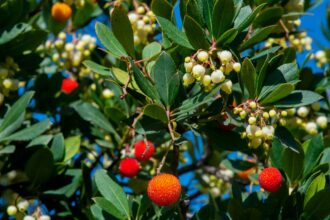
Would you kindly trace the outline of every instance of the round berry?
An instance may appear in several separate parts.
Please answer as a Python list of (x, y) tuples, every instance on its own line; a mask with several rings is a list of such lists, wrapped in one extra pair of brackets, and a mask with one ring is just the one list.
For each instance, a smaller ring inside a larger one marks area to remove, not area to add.
[(52, 17), (58, 22), (64, 23), (65, 22), (70, 19), (71, 15), (72, 15), (72, 11), (71, 7), (67, 4), (66, 3), (62, 3), (58, 2), (59, 3), (55, 3), (52, 7), (51, 12)]
[(181, 193), (181, 185), (178, 178), (175, 176), (171, 174), (161, 174), (151, 179), (148, 185), (147, 192), (150, 199), (156, 204), (160, 206), (169, 206), (175, 203), (180, 199)]
[(16, 206), (12, 205), (11, 205), (7, 207), (7, 214), (10, 216), (16, 215), (17, 211), (17, 210)]
[(119, 169), (121, 174), (126, 177), (130, 177), (129, 178), (136, 176), (138, 173), (140, 168), (139, 164), (137, 160), (133, 158), (125, 158), (127, 159), (123, 159), (120, 163)]
[(154, 144), (152, 142), (148, 141), (146, 146), (146, 142), (143, 140), (140, 141), (136, 142), (134, 146), (135, 152), (135, 156), (137, 160), (141, 161), (145, 161), (149, 160), (152, 156), (155, 150)]
[(68, 78), (66, 80), (65, 78), (62, 82), (61, 89), (61, 91), (64, 93), (68, 94), (70, 93), (78, 87), (78, 83), (75, 80)]
[(259, 182), (262, 188), (269, 192), (274, 192), (278, 191), (282, 184), (282, 176), (280, 172), (277, 168), (271, 167), (267, 168), (266, 168), (260, 173), (259, 178)]

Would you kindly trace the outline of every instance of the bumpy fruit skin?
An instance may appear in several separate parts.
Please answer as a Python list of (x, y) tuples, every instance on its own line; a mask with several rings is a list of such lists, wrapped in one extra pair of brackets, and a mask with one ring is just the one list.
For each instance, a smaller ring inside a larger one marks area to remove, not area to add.
[(120, 172), (123, 176), (131, 178), (137, 175), (140, 169), (140, 168), (139, 164), (137, 160), (133, 158), (126, 158), (121, 161), (120, 164), (119, 168)]
[(154, 144), (152, 142), (148, 141), (147, 142), (149, 146), (149, 148), (146, 152), (147, 146), (144, 140), (142, 140), (137, 142), (136, 142), (134, 146), (135, 150), (135, 156), (137, 160), (141, 161), (145, 161), (149, 160), (150, 156), (151, 158), (155, 150)]
[(65, 78), (62, 82), (61, 89), (61, 91), (64, 93), (68, 94), (72, 92), (73, 90), (77, 88), (79, 84), (75, 80), (67, 78), (66, 80)]
[(266, 168), (260, 173), (259, 178), (259, 182), (262, 188), (269, 192), (274, 192), (278, 191), (282, 184), (282, 176), (279, 170), (273, 167), (268, 167), (270, 168)]
[(66, 3), (62, 3), (58, 2), (59, 3), (55, 3), (52, 7), (51, 12), (52, 17), (58, 22), (64, 23), (65, 22), (70, 19), (71, 15), (72, 15), (72, 11), (71, 7), (67, 4)]
[(150, 199), (156, 204), (160, 206), (169, 206), (175, 203), (180, 199), (181, 191), (181, 185), (178, 178), (171, 174), (161, 174), (151, 179), (148, 185), (147, 192)]

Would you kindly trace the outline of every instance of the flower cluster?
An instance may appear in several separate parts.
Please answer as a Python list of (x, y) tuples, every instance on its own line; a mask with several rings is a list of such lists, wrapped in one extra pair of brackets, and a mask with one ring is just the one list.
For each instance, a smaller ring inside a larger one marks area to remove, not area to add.
[(11, 205), (7, 207), (7, 215), (10, 216), (15, 216), (20, 215), (18, 216), (24, 215), (23, 220), (49, 220), (51, 219), (50, 216), (43, 213), (42, 214), (42, 210), (39, 206), (36, 208), (34, 208), (34, 210), (32, 214), (27, 214), (27, 212), (28, 208), (33, 206), (34, 201), (33, 200), (31, 204), (30, 201), (26, 200), (21, 200), (15, 205)]
[(213, 166), (214, 170), (210, 170), (213, 168), (209, 167), (208, 170), (204, 170), (197, 173), (201, 176), (201, 180), (200, 184), (205, 187), (203, 187), (203, 191), (206, 193), (211, 193), (214, 197), (218, 197), (219, 196), (230, 188), (230, 184), (229, 184), (234, 175), (233, 171), (229, 170), (224, 167), (219, 168), (221, 169), (214, 168)]
[(284, 38), (270, 38), (266, 41), (265, 46), (267, 48), (271, 47), (273, 44), (277, 44), (284, 48), (291, 47), (295, 49), (300, 52), (301, 52), (305, 49), (307, 50), (311, 50), (312, 48), (311, 43), (312, 45), (312, 38), (308, 37), (306, 32), (299, 32), (301, 33), (293, 34), (289, 35), (288, 40), (288, 41)]
[(328, 118), (325, 116), (318, 113), (320, 110), (320, 104), (321, 103), (317, 102), (309, 106), (303, 106), (296, 109), (290, 109), (291, 113), (292, 112), (290, 120), (290, 125), (306, 131), (307, 133), (311, 135), (315, 135), (318, 133), (318, 129), (326, 129), (328, 125)]
[(46, 55), (50, 56), (52, 60), (60, 70), (65, 70), (77, 76), (83, 77), (88, 76), (92, 74), (89, 68), (85, 67), (82, 63), (85, 59), (89, 58), (96, 46), (96, 39), (87, 34), (82, 35), (78, 39), (74, 39), (72, 42), (67, 42), (67, 34), (63, 32), (58, 34), (56, 39), (52, 41), (50, 40), (47, 41), (44, 47), (40, 48), (45, 52)]
[(218, 51), (214, 50), (207, 51), (201, 50), (195, 54), (191, 57), (186, 57), (184, 65), (185, 69), (185, 73), (183, 77), (183, 82), (186, 87), (192, 84), (196, 81), (200, 83), (204, 87), (205, 91), (209, 91), (215, 86), (222, 83), (220, 89), (229, 95), (232, 91), (232, 82), (229, 78), (230, 72), (239, 72), (241, 68), (241, 64), (235, 61), (231, 52), (227, 50)]
[(19, 67), (17, 63), (14, 62), (13, 58), (9, 57), (7, 57), (3, 63), (0, 63), (0, 105), (2, 104), (4, 97), (9, 95), (10, 91), (15, 91), (17, 90), (19, 85), (19, 81), (18, 80), (13, 78), (15, 74), (15, 73), (19, 71)]
[(283, 126), (286, 125), (286, 119), (288, 115), (288, 111), (271, 109), (267, 111), (257, 101), (249, 100), (234, 108), (234, 114), (239, 116), (246, 126), (245, 127), (245, 131), (241, 133), (241, 138), (248, 138), (249, 142), (249, 147), (256, 149), (257, 148), (262, 145), (265, 149), (269, 149), (269, 143), (273, 140), (275, 128), (278, 122)]
[(316, 61), (317, 66), (321, 68), (322, 67), (328, 63), (327, 55), (325, 51), (321, 50), (318, 51), (314, 54), (312, 58), (314, 58)]
[(156, 18), (153, 12), (149, 10), (150, 9), (142, 5), (138, 7), (135, 10), (128, 13), (128, 17), (131, 23), (134, 35), (134, 44), (137, 45), (143, 44), (144, 45), (148, 43), (148, 39), (150, 35), (151, 35), (155, 32), (156, 26)]

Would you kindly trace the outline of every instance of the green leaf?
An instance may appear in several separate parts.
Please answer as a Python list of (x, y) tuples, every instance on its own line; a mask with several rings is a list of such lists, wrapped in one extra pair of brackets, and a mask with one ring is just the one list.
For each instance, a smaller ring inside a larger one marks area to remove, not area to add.
[(111, 69), (109, 68), (98, 64), (93, 61), (89, 60), (85, 60), (83, 63), (83, 64), (94, 72), (103, 76), (108, 76), (113, 77)]
[(69, 137), (64, 140), (65, 152), (65, 157), (64, 161), (67, 161), (71, 159), (75, 154), (79, 152), (80, 146), (81, 141), (80, 136), (71, 136), (73, 137)]
[(128, 56), (124, 48), (115, 36), (113, 32), (105, 25), (101, 23), (97, 22), (99, 23), (96, 23), (96, 33), (98, 37), (103, 45), (107, 50), (107, 52), (111, 53), (114, 57), (118, 58), (122, 57), (126, 57)]
[(252, 13), (250, 6), (246, 6), (242, 8), (241, 9), (234, 23), (234, 27), (238, 29), (239, 33), (240, 32), (246, 29), (252, 22), (261, 9), (267, 4), (265, 3), (258, 5), (254, 10)]
[(216, 44), (219, 45), (225, 45), (229, 44), (233, 41), (234, 41), (238, 33), (237, 29), (233, 28), (228, 30), (225, 33), (220, 36), (221, 37), (217, 39)]
[(0, 156), (2, 156), (4, 154), (9, 154), (14, 153), (14, 152), (16, 148), (14, 145), (10, 145), (6, 146), (4, 148), (0, 149)]
[(235, 9), (233, 0), (216, 0), (215, 4), (214, 4), (212, 20), (213, 31), (213, 35), (215, 39), (217, 39), (228, 30), (231, 26), (232, 25), (235, 13)]
[(289, 82), (298, 80), (298, 68), (296, 63), (287, 63), (289, 64), (284, 64), (280, 66), (274, 71), (269, 74), (266, 79), (264, 84), (267, 85), (277, 85), (277, 84)]
[(156, 104), (148, 104), (150, 105), (146, 105), (143, 110), (143, 114), (148, 116), (157, 120), (159, 120), (165, 123), (168, 123), (168, 120), (165, 109), (162, 107)]
[(149, 61), (160, 54), (162, 49), (161, 43), (160, 45), (158, 42), (153, 42), (149, 44), (144, 47), (142, 52), (142, 56), (143, 60)]
[(259, 14), (254, 20), (254, 26), (262, 26), (260, 27), (272, 25), (277, 23), (282, 16), (284, 11), (282, 7), (275, 6), (277, 7), (271, 7), (267, 8), (261, 12)]
[(72, 23), (75, 30), (85, 25), (94, 17), (102, 13), (102, 11), (99, 7), (97, 3), (96, 5), (94, 2), (89, 1), (85, 1), (83, 7), (79, 7), (79, 9), (75, 11), (75, 12), (73, 15)]
[(318, 159), (324, 149), (323, 138), (322, 134), (318, 134), (305, 142), (303, 145), (304, 151), (305, 151), (304, 168), (304, 176), (307, 176), (312, 170), (318, 162)]
[(42, 135), (38, 137), (37, 137), (30, 142), (26, 148), (39, 145), (48, 145), (48, 144), (53, 137), (53, 135)]
[(269, 104), (275, 102), (284, 98), (288, 96), (294, 89), (295, 88), (293, 84), (289, 83), (283, 83), (285, 84), (280, 84), (273, 90), (269, 93), (264, 98), (260, 99), (262, 104)]
[(19, 121), (23, 122), (21, 119), (23, 113), (23, 119), (24, 117), (25, 109), (32, 98), (34, 94), (34, 92), (30, 91), (28, 92), (27, 92), (17, 101), (15, 103), (6, 113), (3, 120), (1, 121), (0, 130), (0, 136), (1, 138), (7, 135), (8, 135), (17, 129), (21, 124), (21, 123), (18, 124), (10, 129), (6, 129), (11, 125), (13, 124), (17, 121)]
[(54, 169), (54, 162), (52, 154), (50, 150), (46, 148), (41, 148), (36, 151), (28, 161), (25, 167), (25, 171), (33, 187), (38, 187), (47, 182), (50, 178)]
[(242, 44), (240, 45), (239, 50), (242, 51), (243, 51), (248, 48), (266, 39), (273, 31), (277, 26), (275, 25), (271, 26), (265, 27), (264, 28), (258, 29), (253, 33), (251, 37)]
[(167, 0), (152, 0), (151, 5), (151, 9), (154, 13), (156, 15), (164, 18), (168, 20), (171, 20), (173, 7)]
[(304, 205), (306, 208), (306, 205), (311, 198), (318, 192), (324, 189), (326, 184), (326, 179), (324, 174), (322, 173), (316, 177), (309, 186), (305, 194), (304, 201)]
[(138, 86), (144, 94), (154, 100), (158, 100), (160, 99), (155, 86), (153, 84), (148, 78), (146, 78), (139, 68), (135, 65), (133, 61), (131, 61), (132, 71), (133, 69), (134, 78)]
[(269, 48), (262, 51), (258, 53), (251, 58), (252, 61), (262, 58), (269, 55), (270, 54), (277, 52), (281, 47), (282, 46), (276, 46)]
[(71, 105), (78, 113), (84, 120), (88, 121), (96, 126), (97, 126), (107, 131), (115, 136), (116, 140), (120, 140), (120, 138), (118, 134), (115, 130), (114, 128), (108, 120), (100, 111), (100, 110), (88, 103), (80, 101), (77, 101)]
[(118, 210), (115, 205), (114, 205), (106, 199), (102, 197), (97, 197), (93, 198), (93, 200), (98, 206), (99, 207), (103, 210), (107, 212), (113, 216), (118, 219), (126, 219), (124, 213)]
[(134, 45), (133, 34), (132, 26), (127, 16), (127, 14), (123, 8), (121, 7), (115, 6), (111, 14), (111, 20), (112, 30), (115, 36), (130, 56), (134, 57), (135, 55)]
[(190, 49), (194, 49), (194, 48), (190, 43), (185, 33), (179, 30), (171, 21), (159, 16), (157, 16), (157, 19), (163, 31), (166, 35), (169, 38), (175, 43), (186, 48)]
[(189, 0), (187, 4), (186, 15), (190, 15), (189, 16), (194, 18), (197, 22), (198, 23), (202, 26), (204, 26), (205, 23), (203, 17), (203, 5), (201, 4), (205, 3), (200, 1), (202, 0)]
[(213, 14), (214, 1), (212, 0), (206, 0), (204, 1), (203, 2), (203, 14), (206, 25), (208, 29), (212, 36), (213, 32), (212, 20)]
[(166, 107), (169, 107), (174, 101), (178, 93), (180, 85), (180, 80), (178, 72), (177, 74), (176, 66), (174, 62), (170, 56), (165, 52), (163, 52), (158, 59), (155, 64), (151, 74), (153, 78), (154, 81), (157, 82), (156, 85), (157, 90), (162, 100)]
[(95, 182), (98, 189), (102, 196), (104, 196), (109, 202), (113, 204), (113, 205), (124, 216), (128, 219), (131, 219), (130, 214), (130, 210), (127, 198), (121, 186), (120, 186), (110, 178), (107, 174), (105, 170), (97, 170), (95, 176)]
[(210, 44), (208, 41), (205, 33), (201, 26), (191, 17), (187, 15), (186, 15), (184, 19), (184, 23), (183, 24), (189, 41), (192, 46), (196, 49), (209, 49), (210, 45)]
[(252, 63), (248, 58), (245, 58), (242, 65), (242, 69), (240, 73), (243, 83), (248, 91), (249, 92), (249, 96), (250, 98), (254, 98), (255, 97), (255, 93), (256, 71), (253, 64)]
[(257, 74), (256, 91), (256, 95), (259, 96), (260, 96), (260, 93), (263, 87), (263, 84), (265, 79), (268, 72), (269, 62), (271, 60), (271, 56), (267, 56), (267, 57), (260, 69), (258, 75)]
[(287, 148), (284, 149), (281, 156), (282, 166), (283, 169), (288, 176), (292, 185), (298, 180), (302, 173), (303, 167), (304, 153), (299, 144), (297, 149), (299, 153), (297, 153)]
[(60, 134), (56, 134), (53, 139), (52, 144), (50, 148), (51, 150), (55, 161), (58, 162), (63, 161), (65, 154), (65, 147), (64, 138), (61, 132)]
[(275, 133), (275, 137), (277, 137), (280, 142), (281, 142), (282, 146), (286, 147), (298, 154), (300, 153), (299, 150), (299, 145), (294, 138), (290, 131), (284, 127), (280, 126), (276, 128)]
[(330, 200), (330, 196), (329, 198), (330, 192), (330, 187), (326, 187), (326, 188), (318, 192), (309, 200), (304, 209), (304, 213), (302, 214), (302, 218), (307, 219), (324, 219), (329, 216)]
[(4, 138), (0, 139), (0, 141), (26, 141), (31, 140), (36, 137), (38, 136), (50, 128), (51, 124), (51, 122), (47, 119), (43, 121), (35, 124), (31, 126), (21, 130), (11, 135)]
[(309, 105), (323, 99), (323, 97), (315, 92), (302, 90), (297, 90), (293, 92), (290, 95), (283, 99), (275, 103), (274, 104), (275, 107), (282, 108), (291, 108)]

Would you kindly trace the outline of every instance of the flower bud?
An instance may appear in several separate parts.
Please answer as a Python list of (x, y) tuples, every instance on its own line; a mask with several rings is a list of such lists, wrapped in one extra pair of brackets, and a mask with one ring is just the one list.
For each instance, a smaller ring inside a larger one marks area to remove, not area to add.
[(249, 117), (248, 122), (250, 125), (254, 125), (256, 122), (256, 118), (254, 117)]
[(319, 116), (316, 120), (317, 125), (321, 128), (324, 129), (327, 127), (328, 120), (327, 122), (327, 117), (323, 116)]
[(312, 104), (311, 107), (314, 111), (319, 111), (320, 109), (320, 102), (316, 102)]
[(131, 23), (134, 24), (136, 23), (138, 19), (138, 15), (134, 13), (130, 13), (129, 15), (128, 13), (128, 17)]
[(220, 88), (221, 90), (228, 94), (231, 94), (232, 92), (232, 82), (231, 80), (227, 80), (225, 83), (224, 82)]
[(22, 200), (24, 201), (20, 201), (17, 205), (19, 211), (21, 212), (25, 212), (29, 206), (29, 202), (26, 200)]
[(69, 52), (73, 51), (74, 47), (75, 46), (71, 43), (67, 43), (65, 46), (65, 50), (68, 52)]
[(203, 78), (202, 82), (205, 87), (209, 86), (211, 83), (211, 76), (209, 75), (205, 75)]
[(311, 135), (313, 135), (317, 134), (317, 125), (313, 122), (308, 122), (305, 126), (305, 130)]
[(102, 93), (102, 95), (105, 99), (109, 99), (113, 97), (114, 97), (115, 93), (114, 95), (114, 92), (109, 89), (104, 89)]
[(254, 138), (250, 141), (249, 146), (254, 149), (255, 149), (259, 147), (262, 143), (262, 139), (260, 138)]
[(226, 64), (230, 62), (232, 59), (232, 53), (230, 51), (224, 50), (222, 51), (217, 53), (217, 55), (220, 60), (222, 64)]
[(276, 116), (276, 111), (272, 109), (272, 110), (269, 111), (269, 116), (272, 118)]
[(244, 110), (240, 112), (240, 117), (241, 119), (245, 119), (246, 115), (247, 115), (246, 110), (245, 112)]
[(282, 112), (281, 110), (281, 116), (283, 117), (287, 117), (288, 114), (287, 111), (283, 110)]
[(199, 65), (195, 65), (192, 70), (192, 73), (194, 77), (198, 80), (200, 80), (204, 75), (206, 70), (205, 69), (203, 66), (198, 64)]
[(191, 73), (193, 68), (193, 62), (185, 62), (184, 65), (185, 69), (187, 73)]
[(234, 71), (238, 73), (239, 71), (240, 73), (241, 68), (241, 64), (237, 62), (236, 61), (233, 65), (233, 67)]
[(62, 40), (65, 40), (66, 38), (66, 33), (65, 32), (61, 32), (58, 34), (58, 38)]
[(138, 14), (144, 14), (145, 12), (145, 8), (143, 6), (139, 6), (136, 11)]
[(295, 108), (290, 108), (292, 109), (288, 109), (287, 112), (289, 116), (294, 116), (295, 112), (296, 112)]
[(9, 89), (11, 88), (13, 84), (11, 79), (8, 79), (8, 78), (4, 80), (3, 83), (4, 88)]
[(208, 60), (209, 57), (207, 52), (205, 51), (200, 51), (199, 53), (198, 51), (197, 58), (200, 62), (204, 62)]
[(263, 112), (263, 118), (267, 120), (268, 118), (269, 120), (269, 113), (265, 112)]
[(220, 83), (224, 81), (225, 80), (225, 76), (224, 75), (220, 70), (216, 70), (214, 71), (213, 71), (211, 75), (211, 79), (213, 83)]
[(16, 215), (17, 211), (17, 210), (16, 206), (12, 205), (11, 205), (7, 207), (7, 212), (8, 216), (12, 216)]
[(195, 80), (193, 76), (191, 74), (187, 73), (185, 73), (183, 77), (183, 81), (184, 85), (188, 86), (188, 85), (192, 84)]
[(54, 62), (58, 62), (60, 57), (61, 56), (57, 53), (54, 53), (52, 56), (52, 61)]
[(257, 106), (256, 102), (253, 101), (249, 103), (250, 108), (252, 109), (256, 109)]
[(299, 116), (303, 118), (307, 117), (307, 116), (309, 113), (309, 109), (307, 107), (303, 106), (299, 108), (297, 112), (298, 116)]
[(260, 138), (264, 136), (262, 135), (264, 135), (262, 130), (258, 130), (255, 134), (255, 137)]

